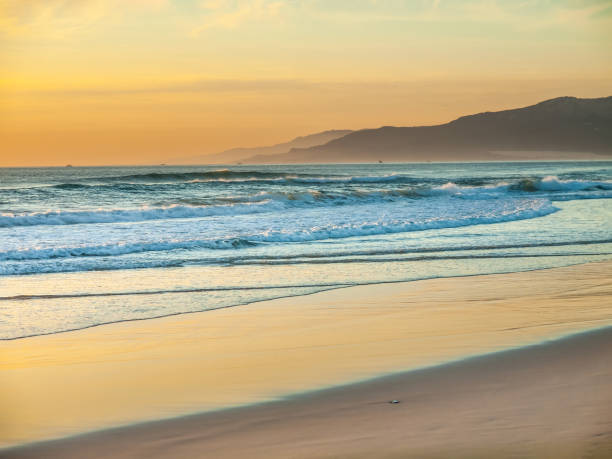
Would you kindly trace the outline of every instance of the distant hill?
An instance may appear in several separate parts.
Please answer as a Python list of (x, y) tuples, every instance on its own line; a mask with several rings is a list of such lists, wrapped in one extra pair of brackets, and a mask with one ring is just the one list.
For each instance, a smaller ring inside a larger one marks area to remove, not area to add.
[(581, 99), (573, 97), (560, 97), (523, 108), (465, 116), (445, 124), (434, 126), (410, 127), (385, 127), (355, 131), (321, 145), (302, 148), (295, 147), (285, 154), (258, 154), (242, 160), (247, 163), (300, 163), (402, 161), (455, 161), (533, 159), (612, 159), (612, 97), (589, 99)]
[(254, 155), (272, 155), (286, 153), (294, 148), (305, 148), (325, 144), (333, 140), (344, 136), (352, 132), (351, 130), (329, 130), (322, 132), (298, 137), (290, 141), (270, 146), (243, 148), (233, 148), (219, 153), (189, 157), (180, 159), (179, 162), (185, 164), (232, 164)]

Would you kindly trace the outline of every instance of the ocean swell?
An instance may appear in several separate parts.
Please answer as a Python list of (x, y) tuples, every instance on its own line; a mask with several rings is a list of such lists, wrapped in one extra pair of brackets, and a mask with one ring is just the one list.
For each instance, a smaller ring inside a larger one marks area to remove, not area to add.
[[(251, 247), (257, 244), (294, 243), (323, 240), (398, 233), (496, 223), (541, 217), (559, 210), (547, 200), (509, 200), (494, 206), (490, 206), (480, 209), (474, 209), (470, 206), (455, 209), (455, 213), (444, 216), (433, 216), (423, 215), (413, 220), (406, 218), (395, 218), (383, 215), (371, 220), (341, 224), (333, 223), (302, 227), (298, 226), (254, 232), (244, 232), (236, 237), (215, 239), (163, 240), (150, 242), (126, 243), (117, 243), (56, 247), (43, 247), (1, 251), (0, 260), (5, 262), (0, 267), (0, 274), (24, 273), (29, 270), (7, 262), (21, 263), (27, 261), (88, 257), (104, 257), (149, 252), (164, 252), (176, 250), (211, 249), (239, 249)], [(36, 266), (31, 266), (29, 272), (35, 272)]]
[(66, 225), (100, 223), (137, 222), (151, 220), (191, 218), (198, 218), (223, 215), (230, 215), (256, 213), (277, 209), (282, 203), (265, 201), (264, 202), (239, 205), (197, 206), (188, 206), (174, 205), (166, 207), (144, 207), (140, 209), (103, 209), (87, 211), (52, 211), (36, 213), (12, 214), (8, 213), (0, 215), (0, 227), (47, 225)]

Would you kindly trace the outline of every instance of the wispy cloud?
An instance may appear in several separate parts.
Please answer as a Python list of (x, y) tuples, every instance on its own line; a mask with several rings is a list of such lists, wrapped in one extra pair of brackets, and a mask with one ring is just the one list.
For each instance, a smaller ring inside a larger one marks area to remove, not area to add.
[(256, 22), (274, 19), (278, 19), (282, 9), (287, 7), (289, 2), (280, 0), (204, 0), (199, 4), (203, 13), (202, 24), (194, 29), (193, 28), (192, 34), (197, 35), (204, 30), (214, 28), (221, 28), (230, 29), (235, 28), (247, 22)]
[(70, 89), (36, 90), (24, 90), (19, 92), (23, 94), (31, 94), (39, 96), (63, 96), (89, 97), (123, 95), (129, 96), (134, 95), (168, 94), (177, 93), (225, 93), (248, 92), (266, 93), (292, 90), (309, 89), (323, 84), (297, 79), (219, 79), (203, 78), (189, 81), (170, 82), (156, 85), (141, 84), (136, 87), (117, 87), (113, 88), (103, 87), (97, 87)]
[(363, 22), (400, 21), (418, 23), (471, 23), (510, 24), (539, 28), (554, 25), (583, 25), (599, 20), (612, 20), (612, 14), (604, 14), (612, 9), (612, 0), (534, 0), (530, 1), (510, 0), (423, 0), (417, 1), (371, 0), (367, 1), (357, 0), (348, 3), (334, 2), (332, 8), (322, 0), (297, 0), (293, 5), (301, 5), (302, 11), (307, 11), (319, 19), (340, 22)]
[[(0, 37), (50, 38), (55, 39), (68, 38), (91, 29), (99, 25), (103, 26), (144, 13), (164, 15), (170, 10), (173, 14), (188, 17), (187, 33), (197, 36), (205, 31), (223, 29), (236, 29), (254, 24), (268, 24), (291, 23), (297, 20), (311, 20), (334, 23), (371, 23), (391, 21), (399, 21), (428, 24), (465, 23), (510, 24), (518, 29), (541, 28), (553, 26), (565, 27), (594, 25), (599, 27), (612, 21), (612, 0), (402, 0), (176, 0), (0, 0)], [(184, 21), (175, 23), (185, 25)]]
[[(228, 94), (251, 93), (262, 95), (289, 93), (295, 95), (300, 92), (307, 93), (313, 91), (318, 94), (327, 92), (336, 95), (344, 91), (353, 94), (357, 94), (369, 91), (378, 93), (382, 92), (411, 91), (418, 93), (448, 86), (448, 80), (442, 77), (424, 77), (417, 79), (392, 79), (315, 80), (283, 78), (273, 79), (256, 79), (204, 78), (187, 81), (172, 81), (155, 85), (140, 84), (136, 86), (112, 87), (93, 86), (72, 89), (68, 88), (11, 91), (12, 95), (43, 97), (80, 98), (84, 97), (105, 98), (112, 96), (144, 96), (171, 94), (217, 94), (224, 95)], [(542, 78), (508, 76), (486, 79), (492, 87), (538, 84), (551, 87), (569, 81), (585, 85), (609, 82), (609, 78), (590, 78), (578, 77), (573, 79), (548, 77)], [(460, 85), (463, 91), (469, 93), (481, 91), (485, 81), (480, 77), (457, 77), (454, 81), (454, 85)]]
[(9, 36), (45, 38), (64, 38), (88, 29), (100, 22), (138, 11), (159, 11), (171, 4), (171, 0), (131, 0), (127, 2), (119, 0), (0, 0), (0, 35)]

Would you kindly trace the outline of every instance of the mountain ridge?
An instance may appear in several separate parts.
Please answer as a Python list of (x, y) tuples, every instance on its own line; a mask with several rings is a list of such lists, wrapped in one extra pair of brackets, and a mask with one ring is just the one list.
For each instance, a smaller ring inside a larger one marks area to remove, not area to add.
[(536, 159), (612, 159), (612, 96), (586, 99), (563, 96), (524, 107), (493, 112), (489, 111), (463, 116), (442, 125), (408, 127), (386, 126), (378, 128), (354, 131), (323, 144), (304, 148), (293, 148), (284, 154), (256, 155), (242, 159), (246, 163), (357, 162), (396, 161), (442, 161)]
[(217, 153), (192, 156), (178, 160), (181, 163), (188, 163), (193, 164), (205, 160), (207, 164), (228, 164), (241, 161), (247, 157), (255, 155), (272, 155), (285, 153), (296, 147), (309, 147), (324, 144), (336, 138), (340, 137), (355, 131), (349, 130), (332, 129), (297, 137), (289, 141), (268, 146), (252, 147), (241, 147), (233, 148)]

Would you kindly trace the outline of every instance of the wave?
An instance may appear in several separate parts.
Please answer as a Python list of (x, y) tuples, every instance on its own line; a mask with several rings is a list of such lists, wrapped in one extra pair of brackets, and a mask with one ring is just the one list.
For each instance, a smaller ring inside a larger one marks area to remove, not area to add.
[[(305, 174), (285, 172), (239, 171), (223, 169), (222, 170), (178, 173), (153, 173), (103, 177), (94, 178), (89, 180), (110, 181), (181, 181), (189, 183), (226, 182), (267, 182), (274, 181), (279, 182), (313, 184), (354, 183), (385, 183), (394, 182), (417, 183), (429, 183), (439, 181), (438, 179), (419, 177), (413, 175), (392, 173), (387, 175), (355, 176), (336, 174), (327, 175)], [(512, 188), (522, 191), (570, 191), (585, 190), (593, 188), (612, 189), (612, 183), (604, 181), (562, 180), (555, 176), (546, 176), (542, 178), (534, 178), (520, 179)], [(485, 185), (487, 179), (472, 180), (473, 185), (493, 186), (495, 185)], [(63, 184), (58, 186), (65, 185), (69, 187), (75, 184)]]
[(612, 182), (606, 181), (566, 180), (562, 180), (555, 176), (546, 176), (541, 178), (520, 179), (512, 183), (508, 182), (500, 182), (493, 184), (489, 184), (478, 186), (464, 186), (449, 182), (441, 186), (432, 188), (432, 194), (443, 194), (477, 196), (484, 198), (493, 194), (525, 192), (529, 193), (538, 192), (565, 192), (588, 191), (608, 191), (612, 190)]
[(564, 180), (560, 179), (556, 176), (547, 176), (540, 179), (522, 179), (513, 189), (517, 188), (522, 191), (576, 191), (599, 190), (612, 190), (612, 182), (606, 181), (572, 180)]
[(308, 252), (298, 253), (291, 255), (272, 255), (268, 256), (264, 255), (242, 255), (232, 258), (218, 258), (219, 262), (225, 264), (235, 264), (255, 262), (261, 262), (265, 263), (269, 260), (278, 261), (298, 259), (328, 259), (348, 257), (363, 256), (397, 255), (410, 254), (423, 254), (439, 252), (450, 252), (473, 251), (514, 249), (545, 248), (549, 248), (573, 246), (583, 246), (612, 243), (612, 239), (595, 239), (591, 240), (578, 240), (558, 242), (545, 242), (523, 243), (503, 244), (469, 245), (407, 248), (395, 248), (386, 250), (382, 249), (366, 250), (356, 250), (332, 252)]
[(223, 180), (228, 181), (237, 180), (235, 181), (246, 180), (250, 181), (257, 180), (282, 180), (312, 183), (347, 182), (383, 182), (414, 179), (410, 175), (402, 174), (395, 174), (368, 176), (351, 176), (339, 174), (332, 174), (322, 175), (286, 172), (281, 171), (277, 172), (270, 171), (240, 170), (221, 169), (210, 171), (176, 172), (164, 173), (156, 172), (141, 174), (135, 174), (115, 176), (98, 177), (87, 179), (93, 181), (193, 181), (197, 180), (204, 181), (208, 181)]
[[(440, 180), (430, 178), (418, 177), (408, 174), (393, 173), (385, 175), (355, 176), (336, 174), (321, 175), (286, 172), (281, 171), (277, 172), (268, 171), (219, 169), (211, 171), (177, 172), (164, 173), (160, 172), (89, 178), (90, 181), (113, 182), (175, 182), (198, 183), (225, 182), (280, 182), (309, 184), (358, 183), (387, 183), (391, 182), (414, 183), (432, 183)], [(612, 183), (605, 181), (571, 180), (563, 180), (551, 175), (540, 178), (521, 178), (511, 187), (515, 190), (524, 191), (575, 191), (593, 189), (612, 189)], [(54, 186), (67, 189), (87, 186), (78, 183), (67, 183)], [(481, 179), (473, 185), (490, 186), (485, 183), (486, 179)]]
[(459, 227), (483, 224), (488, 224), (535, 218), (551, 214), (559, 210), (548, 201), (544, 200), (521, 202), (514, 203), (510, 208), (500, 207), (495, 214), (465, 215), (444, 218), (440, 216), (434, 217), (420, 221), (409, 221), (387, 220), (376, 222), (367, 222), (356, 224), (317, 226), (310, 229), (291, 232), (277, 230), (247, 237), (250, 242), (304, 242), (318, 240), (344, 238), (359, 236), (377, 235)]
[[(99, 177), (89, 180), (110, 181), (181, 181), (204, 180), (220, 180), (243, 179), (280, 179), (288, 177), (298, 177), (300, 174), (289, 174), (282, 172), (244, 171), (238, 171), (226, 169), (207, 171), (179, 172), (174, 172), (164, 173), (156, 172), (141, 174), (135, 174), (115, 176)], [(301, 174), (305, 177), (309, 176), (309, 174)]]
[[(100, 257), (122, 255), (146, 252), (199, 249), (227, 250), (254, 247), (263, 242), (275, 242), (270, 240), (255, 242), (250, 240), (238, 238), (216, 240), (166, 241), (150, 243), (116, 244), (106, 244), (94, 246), (68, 247), (20, 250), (0, 252), (0, 261), (50, 260), (60, 258), (85, 257)], [(369, 256), (415, 254), (485, 250), (517, 249), (526, 248), (548, 248), (570, 246), (581, 246), (612, 243), (612, 239), (598, 239), (594, 240), (578, 240), (572, 241), (532, 243), (446, 246), (423, 248), (376, 250), (358, 250), (318, 253), (309, 252), (290, 255), (241, 255), (237, 257), (217, 257), (209, 263), (227, 264), (264, 263), (271, 261), (289, 261), (295, 259), (328, 259), (359, 256)]]
[[(586, 251), (585, 253), (571, 253), (567, 254), (559, 253), (553, 253), (547, 254), (543, 253), (531, 254), (526, 253), (512, 254), (499, 254), (441, 255), (401, 256), (380, 258), (373, 258), (368, 256), (361, 258), (355, 258), (355, 257), (339, 259), (328, 258), (322, 259), (303, 259), (258, 261), (240, 261), (235, 263), (235, 265), (292, 265), (305, 264), (309, 265), (326, 264), (367, 263), (419, 261), (461, 260), (490, 259), (532, 258), (586, 256), (593, 254)], [(612, 255), (612, 252), (603, 252), (596, 255), (601, 256), (605, 256)]]
[(174, 182), (192, 184), (239, 184), (243, 183), (260, 184), (293, 184), (314, 185), (318, 184), (381, 183), (397, 182), (402, 183), (411, 183), (423, 180), (401, 174), (392, 174), (380, 176), (357, 176), (335, 175), (318, 176), (313, 174), (302, 174), (249, 171), (228, 171), (197, 172), (173, 174), (152, 173), (148, 174), (112, 177), (104, 180), (119, 181), (133, 181), (137, 183), (145, 183), (150, 182), (159, 183)]
[(415, 184), (440, 183), (438, 179), (426, 179), (394, 174), (383, 176), (344, 176), (340, 175), (322, 176), (303, 174), (257, 172), (234, 172), (228, 171), (228, 173), (199, 172), (174, 174), (161, 173), (89, 178), (80, 183), (70, 182), (54, 184), (1, 188), (0, 193), (26, 193), (30, 192), (47, 193), (51, 190), (70, 191), (90, 190), (103, 192), (112, 191), (140, 191), (147, 192), (151, 190), (160, 191), (164, 189), (185, 188), (200, 186), (228, 186), (244, 184), (261, 185), (289, 185), (304, 186), (313, 185), (372, 184), (381, 183)]
[(13, 301), (39, 299), (55, 299), (76, 298), (99, 297), (121, 296), (142, 295), (153, 295), (177, 293), (197, 293), (214, 292), (271, 290), (306, 288), (335, 288), (356, 285), (355, 283), (312, 283), (310, 284), (298, 284), (255, 286), (237, 286), (202, 288), (186, 288), (158, 290), (146, 290), (124, 291), (111, 292), (89, 293), (44, 294), (20, 295), (0, 297), (0, 301)]
[[(519, 249), (530, 248), (548, 248), (591, 245), (612, 243), (612, 238), (601, 240), (586, 240), (516, 244), (472, 245), (407, 249), (373, 250), (362, 251), (358, 250), (332, 253), (306, 253), (287, 256), (242, 256), (234, 258), (217, 258), (210, 260), (205, 260), (205, 264), (242, 265), (328, 264), (339, 263), (355, 263), (401, 261), (422, 261), (505, 258), (554, 257), (589, 255), (592, 253), (515, 253), (495, 254), (491, 253), (479, 254), (453, 254), (459, 252), (482, 250)], [(236, 291), (267, 290), (294, 288), (311, 288), (316, 287), (335, 288), (358, 284), (341, 282), (339, 283), (288, 284), (226, 286), (185, 288), (156, 290), (156, 289), (82, 293), (36, 294), (26, 294), (10, 296), (0, 296), (0, 301), (15, 301), (39, 299), (53, 299), (165, 294), (170, 293), (194, 293)], [(181, 266), (175, 262), (160, 261), (151, 263), (135, 263), (131, 268), (141, 268)], [(390, 258), (373, 258), (380, 255), (395, 256)], [(597, 255), (612, 255), (609, 251)], [(190, 260), (190, 264), (194, 264), (194, 260)], [(406, 254), (410, 257), (400, 257)]]
[[(612, 252), (607, 251), (594, 254), (590, 252), (552, 253), (481, 254), (435, 255), (416, 255), (377, 257), (365, 256), (361, 258), (354, 256), (343, 258), (299, 259), (253, 260), (243, 260), (232, 263), (224, 263), (212, 260), (204, 260), (200, 262), (196, 260), (183, 261), (177, 260), (172, 261), (168, 260), (133, 261), (122, 263), (115, 260), (104, 264), (76, 265), (72, 264), (58, 265), (45, 264), (34, 267), (15, 266), (11, 267), (0, 267), (0, 274), (7, 275), (20, 275), (93, 271), (106, 271), (132, 269), (148, 269), (180, 267), (198, 265), (270, 266), (342, 264), (355, 263), (374, 263), (436, 261), (509, 259), (518, 258), (556, 258), (586, 256), (607, 257), (611, 256)], [(41, 298), (62, 297), (65, 295), (23, 295), (14, 297), (0, 297), (0, 300), (8, 300)], [(246, 290), (257, 290), (254, 287), (230, 288), (198, 289), (193, 291)], [(107, 296), (128, 294), (124, 293), (106, 294), (97, 294), (75, 295), (76, 296)], [(143, 292), (141, 294), (155, 293), (159, 292)]]
[(211, 240), (163, 241), (147, 243), (135, 243), (105, 244), (89, 246), (63, 247), (35, 249), (15, 250), (0, 252), (0, 261), (11, 260), (11, 261), (38, 260), (77, 257), (95, 257), (113, 256), (146, 252), (153, 252), (186, 249), (234, 249), (255, 246), (254, 242), (239, 238), (227, 238), (229, 239)]
[(0, 213), (0, 227), (11, 227), (49, 225), (64, 225), (137, 222), (153, 220), (201, 218), (219, 216), (233, 216), (278, 211), (294, 207), (301, 207), (363, 203), (381, 200), (391, 201), (403, 197), (420, 197), (417, 193), (410, 190), (397, 190), (383, 190), (370, 192), (357, 190), (346, 193), (311, 190), (291, 192), (264, 192), (243, 196), (229, 196), (213, 198), (199, 198), (181, 197), (168, 201), (158, 201), (154, 207), (147, 206), (137, 209), (107, 209), (62, 211), (58, 210), (29, 213)]
[(218, 205), (214, 206), (196, 206), (174, 205), (166, 207), (144, 207), (140, 209), (103, 209), (87, 211), (49, 211), (45, 212), (17, 214), (7, 213), (0, 215), (0, 228), (5, 227), (49, 225), (65, 225), (107, 223), (136, 222), (151, 220), (190, 218), (198, 218), (214, 216), (256, 213), (272, 210), (279, 207), (281, 203), (264, 202), (259, 203)]
[(612, 198), (612, 183), (605, 181), (562, 180), (554, 176), (549, 176), (539, 179), (523, 179), (513, 182), (502, 182), (479, 186), (468, 186), (450, 182), (437, 186), (424, 185), (399, 188), (347, 188), (339, 190), (329, 189), (298, 189), (287, 191), (264, 191), (250, 195), (224, 196), (206, 198), (190, 197), (178, 197), (166, 202), (158, 201), (155, 206), (132, 209), (106, 209), (63, 211), (59, 210), (31, 213), (0, 213), (0, 228), (6, 227), (134, 222), (154, 220), (200, 218), (219, 216), (230, 216), (279, 211), (299, 207), (348, 205), (378, 202), (387, 202), (405, 199), (436, 198), (444, 197), (480, 200), (497, 199), (504, 197), (518, 197), (525, 194), (539, 193), (550, 200), (561, 200), (595, 198)]
[(466, 215), (450, 216), (445, 218), (437, 217), (426, 218), (420, 221), (386, 220), (339, 225), (330, 224), (316, 226), (308, 229), (286, 230), (271, 230), (250, 234), (245, 234), (235, 238), (192, 240), (179, 241), (175, 240), (125, 244), (109, 244), (88, 246), (39, 248), (15, 250), (0, 252), (0, 260), (5, 261), (0, 267), (0, 274), (24, 273), (29, 269), (36, 269), (35, 267), (19, 266), (5, 262), (13, 262), (91, 257), (105, 257), (146, 252), (163, 252), (182, 249), (239, 249), (249, 247), (262, 243), (296, 243), (329, 239), (338, 239), (351, 237), (388, 234), (496, 223), (541, 217), (559, 210), (546, 200), (539, 200), (522, 203), (516, 203), (506, 208), (501, 207), (493, 213), (479, 213)]
[[(425, 178), (402, 174), (392, 174), (377, 176), (345, 176), (341, 175), (323, 176), (318, 176), (303, 174), (283, 174), (263, 173), (241, 172), (238, 174), (231, 174), (221, 177), (215, 177), (209, 176), (192, 179), (187, 183), (211, 183), (218, 182), (229, 183), (256, 182), (264, 183), (311, 184), (374, 184), (379, 183), (432, 184), (440, 181), (440, 179)], [(505, 185), (514, 191), (532, 192), (537, 191), (559, 191), (608, 190), (612, 189), (612, 183), (608, 181), (563, 180), (555, 176), (546, 176), (542, 178), (532, 178), (520, 179), (512, 184), (501, 181), (500, 186)], [(481, 187), (488, 188), (496, 188), (498, 184), (488, 184), (486, 179), (471, 180), (466, 183), (459, 182), (456, 186), (468, 189)]]
[(62, 225), (135, 222), (154, 220), (196, 218), (219, 216), (232, 216), (277, 211), (297, 207), (336, 205), (365, 203), (379, 201), (391, 201), (403, 198), (418, 198), (423, 196), (416, 191), (411, 189), (374, 190), (355, 190), (344, 192), (332, 192), (314, 190), (296, 191), (263, 192), (242, 196), (229, 196), (203, 199), (203, 198), (180, 197), (170, 201), (158, 201), (155, 207), (146, 206), (138, 209), (106, 209), (67, 211), (51, 211), (31, 213), (0, 213), (0, 228), (7, 227), (49, 225)]
[(495, 177), (458, 179), (454, 182), (444, 183), (444, 179), (392, 173), (385, 175), (359, 176), (341, 175), (336, 174), (326, 175), (305, 174), (285, 172), (237, 171), (225, 169), (213, 171), (174, 173), (154, 173), (85, 178), (76, 183), (71, 182), (48, 185), (2, 189), (1, 192), (14, 192), (21, 193), (33, 190), (42, 192), (50, 188), (59, 190), (76, 191), (89, 188), (104, 191), (123, 191), (127, 192), (140, 191), (146, 192), (159, 187), (170, 190), (175, 187), (204, 186), (230, 186), (234, 184), (315, 186), (360, 184), (370, 187), (379, 183), (382, 187), (395, 184), (414, 187), (417, 192), (419, 188), (429, 188), (432, 193), (462, 194), (466, 195), (480, 190), (484, 194), (494, 192), (513, 192), (517, 193), (550, 192), (611, 191), (612, 182), (604, 180), (561, 179), (557, 176), (529, 177), (515, 177), (507, 182)]
[(58, 189), (75, 190), (89, 188), (90, 186), (85, 184), (73, 183), (63, 183), (59, 184), (53, 185), (50, 187)]

